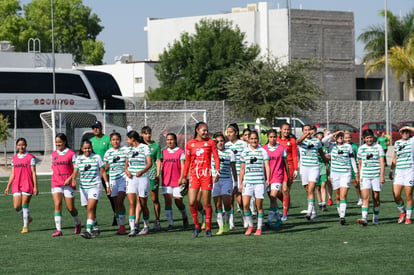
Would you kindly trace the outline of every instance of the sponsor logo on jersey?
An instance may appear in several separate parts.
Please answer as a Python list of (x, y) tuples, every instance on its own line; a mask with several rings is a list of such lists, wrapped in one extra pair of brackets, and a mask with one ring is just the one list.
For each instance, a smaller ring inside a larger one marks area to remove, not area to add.
[(198, 157), (202, 154), (204, 153), (204, 149), (198, 149), (196, 152), (196, 156), (198, 156)]

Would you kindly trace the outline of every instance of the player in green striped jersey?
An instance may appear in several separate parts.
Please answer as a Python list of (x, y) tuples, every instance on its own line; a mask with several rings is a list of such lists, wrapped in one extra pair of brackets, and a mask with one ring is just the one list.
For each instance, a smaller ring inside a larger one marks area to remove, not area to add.
[(364, 226), (368, 224), (367, 220), (370, 196), (370, 192), (372, 189), (373, 205), (373, 218), (372, 220), (373, 224), (378, 224), (380, 204), (380, 192), (382, 188), (382, 185), (385, 181), (384, 177), (385, 163), (384, 159), (385, 155), (381, 146), (374, 142), (374, 135), (372, 129), (367, 129), (363, 131), (363, 136), (365, 144), (360, 147), (358, 151), (358, 164), (359, 170), (361, 191), (363, 200), (362, 209), (362, 218), (358, 219), (358, 223)]
[[(352, 142), (352, 136), (350, 132), (349, 131), (345, 131), (344, 136), (344, 142), (351, 145), (354, 153), (354, 157), (355, 161), (357, 161), (358, 145), (353, 143)], [(352, 176), (352, 182), (355, 188), (358, 198), (357, 205), (360, 206), (362, 205), (362, 201), (361, 192), (359, 184), (359, 178), (357, 183), (356, 174), (352, 171), (351, 170)]]
[[(398, 209), (400, 212), (400, 218), (398, 219), (398, 223), (403, 223), (405, 218), (405, 224), (411, 224), (411, 220), (413, 207), (413, 201), (412, 196), (414, 181), (414, 167), (413, 160), (414, 138), (410, 137), (411, 131), (413, 131), (414, 127), (404, 126), (399, 130), (402, 138), (395, 143), (394, 148), (394, 156), (392, 162), (389, 178), (392, 180), (394, 179), (393, 190), (394, 199)], [(401, 196), (403, 188), (405, 192), (406, 202), (406, 206), (405, 208), (404, 201)], [(395, 168), (395, 179), (392, 175)]]

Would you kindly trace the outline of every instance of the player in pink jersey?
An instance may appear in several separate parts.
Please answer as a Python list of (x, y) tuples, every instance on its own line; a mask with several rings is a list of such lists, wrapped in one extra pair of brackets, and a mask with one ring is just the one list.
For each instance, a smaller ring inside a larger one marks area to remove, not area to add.
[(76, 187), (71, 184), (75, 180), (72, 176), (74, 168), (74, 163), (76, 160), (75, 152), (67, 147), (67, 136), (63, 133), (58, 133), (55, 138), (56, 150), (51, 154), (52, 158), (52, 165), (51, 190), (53, 198), (55, 211), (54, 215), (56, 230), (52, 235), (53, 237), (62, 236), (62, 212), (63, 196), (65, 199), (66, 207), (73, 217), (75, 224), (75, 234), (80, 234), (81, 230), (81, 223), (78, 214), (78, 212), (74, 205)]
[[(186, 183), (186, 179), (189, 169), (190, 171), (189, 200), (190, 210), (195, 226), (193, 237), (197, 237), (201, 231), (201, 227), (198, 221), (198, 214), (197, 197), (201, 187), (204, 207), (206, 212), (206, 237), (212, 237), (211, 228), (212, 207), (211, 204), (211, 192), (213, 185), (213, 181), (218, 182), (220, 167), (220, 162), (215, 142), (208, 137), (208, 127), (206, 123), (202, 122), (198, 122), (195, 127), (195, 134), (193, 139), (186, 144), (186, 157), (182, 184)], [(212, 154), (214, 158), (216, 169), (216, 174), (212, 180), (211, 167), (211, 158)]]
[(38, 195), (36, 171), (36, 162), (34, 156), (26, 151), (27, 143), (25, 138), (20, 138), (16, 140), (16, 145), (18, 153), (12, 158), (12, 169), (7, 186), (4, 192), (8, 196), (10, 187), (12, 187), (14, 209), (23, 217), (23, 227), (21, 233), (29, 233), (28, 225), (33, 220), (30, 216), (29, 203), (33, 194)]
[[(277, 144), (277, 134), (276, 130), (272, 129), (268, 131), (268, 144), (264, 145), (263, 147), (268, 153), (270, 160), (270, 185), (267, 189), (270, 200), (270, 207), (268, 215), (268, 221), (265, 225), (269, 228), (278, 228), (281, 224), (280, 213), (277, 204), (277, 197), (280, 190), (281, 192), (282, 184), (284, 181), (285, 173), (287, 176), (287, 182), (290, 182), (290, 173), (288, 164), (287, 159), (287, 153), (285, 148), (281, 145)], [(275, 224), (271, 224), (274, 217), (276, 218)]]
[(188, 219), (186, 209), (184, 204), (180, 186), (182, 182), (184, 170), (185, 156), (185, 151), (177, 146), (177, 136), (173, 133), (167, 133), (166, 140), (167, 148), (162, 151), (163, 157), (161, 177), (162, 181), (162, 190), (165, 202), (165, 211), (168, 223), (167, 231), (173, 229), (173, 221), (172, 200), (174, 197), (175, 204), (182, 214), (183, 226), (188, 228)]

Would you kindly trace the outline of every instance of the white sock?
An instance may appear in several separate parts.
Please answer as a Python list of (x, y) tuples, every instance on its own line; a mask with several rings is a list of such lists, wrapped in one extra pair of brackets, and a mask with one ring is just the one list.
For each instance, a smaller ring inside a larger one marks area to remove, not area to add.
[(23, 225), (24, 227), (28, 227), (30, 218), (30, 211), (28, 207), (27, 208), (23, 208)]
[(93, 227), (95, 223), (95, 221), (91, 219), (87, 219), (87, 224), (86, 228), (87, 232), (91, 233), (89, 232), (91, 232)]
[(55, 214), (54, 218), (55, 222), (56, 230), (61, 231), (62, 215), (60, 212), (55, 212)]
[(253, 227), (253, 218), (251, 214), (247, 216), (245, 215), (244, 217), (245, 221), (249, 227)]
[(346, 200), (342, 200), (344, 201), (341, 201), (340, 205), (339, 209), (340, 207), (340, 212), (339, 214), (340, 218), (344, 218), (345, 217), (347, 205)]
[(307, 215), (309, 216), (314, 213), (314, 199), (308, 199), (308, 206)]
[(255, 205), (256, 207), (255, 202), (255, 198), (253, 197), (251, 197), (250, 204), (250, 209), (253, 215), (257, 214), (256, 213), (256, 210)]
[(135, 230), (136, 225), (135, 220), (136, 216), (134, 215), (129, 215), (129, 223), (130, 229), (131, 231)]
[(406, 219), (411, 219), (412, 213), (412, 211), (413, 207), (407, 206), (406, 213)]
[(264, 217), (264, 213), (258, 213), (257, 229), (260, 229), (261, 231), (263, 222)]
[(149, 225), (149, 219), (144, 219), (144, 227), (147, 227), (148, 229)]
[(173, 213), (171, 209), (167, 209), (169, 210), (165, 210), (165, 212), (168, 224), (171, 225), (173, 225)]
[(219, 210), (217, 210), (217, 222), (219, 227), (223, 227), (224, 226), (223, 219), (223, 213), (221, 209)]
[(397, 205), (397, 207), (400, 212), (401, 213), (402, 213), (406, 212), (405, 205), (404, 207), (404, 202), (400, 203), (402, 204)]
[(229, 215), (229, 222), (231, 227), (235, 226), (234, 225), (234, 212), (233, 214), (234, 210), (232, 210)]
[(362, 206), (362, 219), (365, 219), (366, 221), (368, 214), (368, 207)]

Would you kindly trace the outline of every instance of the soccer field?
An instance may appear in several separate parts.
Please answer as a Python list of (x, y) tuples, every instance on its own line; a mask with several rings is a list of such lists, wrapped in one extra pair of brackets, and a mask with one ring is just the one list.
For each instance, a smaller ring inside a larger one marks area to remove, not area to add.
[[(108, 200), (104, 195), (99, 203), (97, 215), (101, 231), (100, 237), (88, 240), (73, 234), (73, 221), (69, 213), (64, 209), (63, 214), (63, 237), (51, 238), (54, 229), (54, 210), (50, 189), (49, 177), (39, 177), (39, 187), (41, 194), (33, 198), (30, 207), (33, 220), (28, 234), (20, 234), (22, 222), (12, 207), (12, 196), (0, 195), (0, 274), (26, 273), (24, 274), (67, 273), (90, 274), (101, 273), (138, 274), (142, 273), (173, 274), (264, 274), (362, 274), (413, 274), (412, 250), (414, 246), (413, 225), (397, 224), (399, 214), (392, 197), (392, 183), (387, 181), (381, 194), (380, 224), (375, 226), (370, 223), (367, 227), (363, 227), (356, 222), (362, 212), (356, 204), (356, 194), (352, 187), (348, 198), (347, 225), (343, 226), (338, 224), (338, 217), (335, 206), (328, 207), (328, 212), (318, 212), (319, 218), (307, 222), (300, 211), (306, 208), (306, 195), (299, 181), (295, 181), (292, 190), (292, 205), (289, 218), (278, 231), (264, 231), (263, 236), (244, 236), (240, 215), (236, 214), (237, 228), (231, 234), (209, 238), (204, 237), (203, 231), (197, 239), (191, 238), (192, 228), (182, 231), (180, 213), (174, 208), (176, 231), (170, 232), (163, 231), (133, 238), (115, 235), (116, 227), (111, 226), (112, 216)], [(84, 225), (86, 218), (86, 210), (80, 207), (79, 195), (75, 201)], [(0, 178), (0, 189), (2, 193), (6, 185), (7, 178)], [(163, 210), (161, 224), (167, 226)], [(218, 230), (213, 216), (213, 233)], [(369, 220), (372, 216), (372, 206), (370, 205)], [(154, 216), (151, 212), (151, 229)], [(270, 202), (266, 198), (265, 206)], [(148, 205), (152, 211), (152, 202)]]

